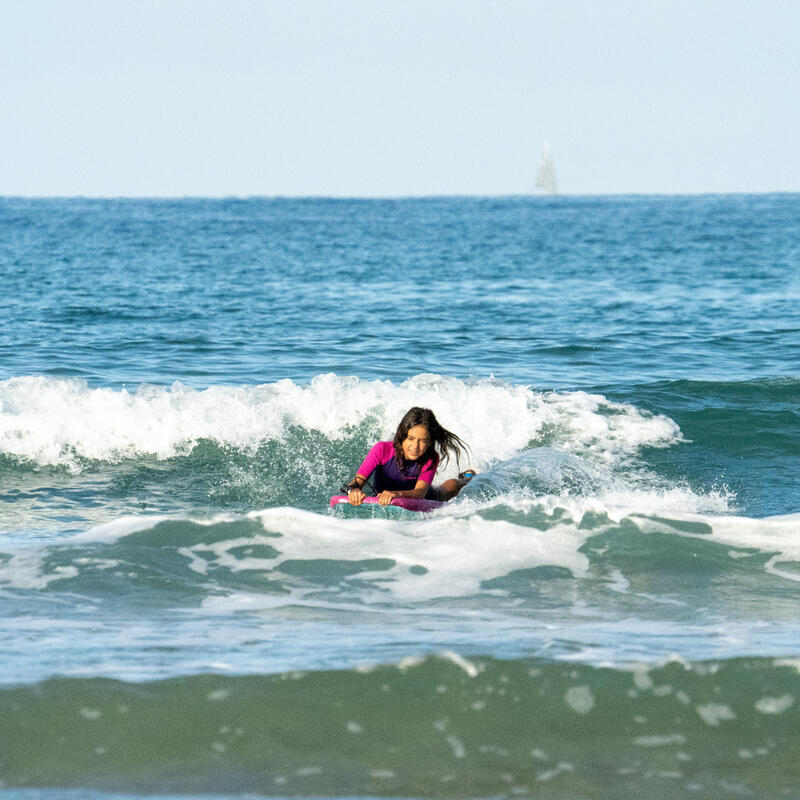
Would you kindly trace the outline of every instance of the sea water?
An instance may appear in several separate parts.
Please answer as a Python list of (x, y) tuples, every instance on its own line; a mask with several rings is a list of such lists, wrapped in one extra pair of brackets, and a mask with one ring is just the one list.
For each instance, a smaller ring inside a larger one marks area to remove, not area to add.
[[(0, 199), (0, 798), (276, 797), (800, 798), (800, 195), (684, 197), (148, 200)], [(379, 509), (329, 512), (327, 500), (350, 478), (373, 441), (391, 437), (402, 414), (413, 405), (427, 406), (471, 447), (467, 459), (444, 465), (440, 479), (471, 466), (480, 473), (455, 501), (431, 515)]]

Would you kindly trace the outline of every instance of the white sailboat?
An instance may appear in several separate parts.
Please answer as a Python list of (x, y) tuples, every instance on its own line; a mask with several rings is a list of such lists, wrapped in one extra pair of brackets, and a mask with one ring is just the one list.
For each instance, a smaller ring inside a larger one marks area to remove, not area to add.
[(549, 141), (544, 141), (543, 150), (536, 174), (536, 187), (542, 190), (542, 192), (551, 195), (557, 195), (557, 187), (554, 166)]

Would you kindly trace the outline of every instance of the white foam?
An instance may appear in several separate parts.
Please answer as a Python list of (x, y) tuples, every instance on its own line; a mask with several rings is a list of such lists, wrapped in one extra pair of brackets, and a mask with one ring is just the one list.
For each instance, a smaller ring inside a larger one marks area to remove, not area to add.
[(754, 704), (757, 711), (763, 714), (778, 715), (783, 713), (794, 705), (795, 701), (795, 697), (789, 693), (778, 697), (766, 696), (761, 698)]
[[(643, 533), (666, 533), (684, 537), (705, 539), (722, 545), (744, 549), (750, 549), (773, 554), (764, 565), (765, 572), (781, 578), (800, 582), (800, 574), (795, 565), (792, 569), (780, 568), (780, 564), (786, 562), (796, 565), (800, 560), (800, 514), (767, 517), (760, 519), (736, 516), (717, 516), (672, 512), (668, 519), (643, 517), (634, 515), (629, 517)], [(681, 524), (688, 523), (697, 527), (697, 531)], [(737, 555), (731, 552), (730, 557)]]
[(438, 511), (436, 515), (475, 513), (501, 506), (513, 512), (528, 514), (536, 510), (549, 515), (559, 514), (570, 518), (578, 525), (586, 514), (618, 523), (629, 517), (645, 516), (664, 517), (678, 520), (682, 519), (705, 520), (710, 515), (709, 523), (729, 510), (731, 495), (725, 491), (695, 492), (685, 487), (650, 487), (627, 484), (618, 479), (610, 479), (612, 486), (595, 489), (590, 485), (591, 494), (578, 495), (567, 492), (555, 494), (537, 494), (530, 491), (514, 489), (487, 499), (474, 498), (468, 488), (456, 500)]
[(59, 465), (80, 471), (80, 458), (114, 462), (146, 454), (162, 460), (189, 452), (201, 438), (240, 448), (254, 448), (264, 441), (283, 440), (290, 425), (319, 432), (334, 440), (351, 435), (353, 428), (369, 421), (379, 436), (391, 437), (401, 416), (413, 405), (432, 407), (443, 425), (459, 434), (472, 447), (474, 466), (479, 468), (506, 459), (546, 433), (551, 446), (608, 462), (632, 453), (642, 446), (665, 446), (680, 440), (680, 432), (673, 420), (582, 392), (538, 392), (528, 387), (490, 379), (463, 380), (431, 374), (418, 375), (400, 384), (324, 374), (304, 386), (288, 380), (257, 386), (215, 386), (199, 391), (176, 382), (169, 387), (142, 385), (135, 389), (91, 388), (82, 380), (40, 377), (21, 377), (0, 381), (0, 452), (40, 464)]
[(583, 715), (587, 714), (592, 710), (595, 705), (595, 700), (593, 694), (588, 686), (576, 686), (567, 690), (564, 698), (567, 705), (576, 713)]
[(452, 651), (442, 651), (438, 656), (444, 660), (448, 660), (460, 668), (471, 678), (477, 677), (480, 673), (482, 671), (480, 667), (464, 658), (460, 655)]
[(695, 710), (707, 725), (715, 727), (719, 726), (721, 722), (736, 720), (736, 715), (728, 705), (715, 703), (708, 703), (695, 706)]
[[(180, 550), (198, 572), (205, 570), (209, 561), (232, 570), (268, 570), (280, 575), (280, 564), (286, 561), (325, 559), (362, 562), (372, 559), (395, 562), (390, 569), (366, 570), (357, 574), (360, 581), (370, 581), (378, 597), (382, 594), (399, 601), (414, 602), (444, 597), (460, 597), (478, 594), (482, 581), (503, 576), (515, 570), (550, 565), (565, 567), (577, 576), (586, 575), (589, 560), (579, 549), (590, 532), (578, 530), (573, 524), (556, 525), (543, 534), (526, 527), (503, 521), (488, 521), (475, 516), (434, 518), (417, 521), (341, 519), (288, 508), (278, 508), (252, 513), (270, 534), (279, 533), (280, 537), (268, 536), (196, 544)], [(270, 596), (258, 597), (240, 596), (234, 601), (242, 607), (271, 607), (297, 601), (298, 597)], [(232, 552), (245, 545), (269, 544), (280, 552), (275, 557), (242, 558)]]
[[(546, 531), (504, 520), (486, 519), (463, 506), (419, 520), (397, 519), (346, 519), (289, 508), (268, 509), (248, 515), (260, 520), (265, 530), (265, 537), (232, 538), (222, 542), (200, 543), (180, 551), (201, 572), (211, 564), (234, 571), (261, 570), (280, 575), (282, 562), (321, 559), (361, 562), (371, 560), (394, 561), (394, 567), (360, 571), (358, 580), (370, 583), (378, 601), (382, 595), (399, 602), (420, 602), (438, 598), (471, 596), (486, 591), (480, 584), (514, 571), (544, 566), (566, 567), (578, 579), (588, 574), (589, 559), (579, 548), (601, 529), (596, 525), (581, 527), (582, 516), (576, 505), (575, 515), (554, 516)], [(797, 515), (787, 518), (752, 519), (676, 513), (676, 523), (691, 521), (704, 526), (708, 533), (687, 531), (671, 527), (668, 520), (631, 517), (640, 529), (708, 539), (726, 546), (762, 548), (784, 560), (800, 560), (800, 530), (796, 529)], [(208, 598), (206, 609), (224, 612), (236, 607), (253, 609), (282, 606), (302, 599), (303, 604), (329, 604), (325, 599), (298, 597), (296, 585), (292, 595), (237, 595), (224, 598)], [(275, 557), (242, 557), (242, 547), (267, 544), (279, 551)], [(337, 608), (348, 605), (347, 592), (337, 595)], [(361, 592), (356, 607), (365, 611)], [(310, 595), (315, 595), (316, 587), (309, 586)], [(529, 512), (536, 506), (528, 500)]]
[(652, 748), (657, 747), (661, 747), (685, 744), (686, 738), (683, 734), (678, 733), (659, 735), (647, 735), (636, 737), (631, 742), (637, 746)]

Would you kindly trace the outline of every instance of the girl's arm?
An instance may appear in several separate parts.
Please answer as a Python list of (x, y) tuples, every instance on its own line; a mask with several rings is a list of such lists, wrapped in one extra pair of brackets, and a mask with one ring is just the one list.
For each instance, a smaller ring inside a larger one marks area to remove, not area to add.
[(348, 486), (348, 502), (352, 505), (357, 506), (363, 503), (363, 501), (366, 496), (363, 491), (363, 487), (366, 480), (366, 477), (358, 473)]
[(389, 505), (394, 497), (424, 498), (427, 492), (429, 485), (426, 481), (421, 480), (417, 480), (414, 489), (406, 490), (384, 490), (378, 497), (378, 503), (381, 505)]
[(348, 500), (351, 505), (360, 505), (366, 496), (363, 490), (363, 486), (380, 462), (385, 443), (379, 441), (371, 448), (364, 461), (359, 468), (355, 477), (348, 486)]

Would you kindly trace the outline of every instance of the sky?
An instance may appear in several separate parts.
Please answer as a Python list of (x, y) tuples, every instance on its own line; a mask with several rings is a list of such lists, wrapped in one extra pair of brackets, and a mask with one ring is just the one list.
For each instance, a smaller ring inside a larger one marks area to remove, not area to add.
[(524, 194), (532, 190), (544, 140), (550, 143), (560, 192), (566, 194), (800, 192), (800, 1), (787, 0), (63, 0), (0, 0), (0, 196), (379, 196)]

